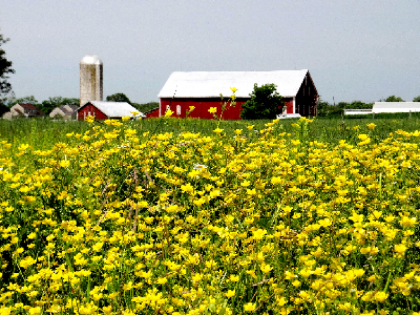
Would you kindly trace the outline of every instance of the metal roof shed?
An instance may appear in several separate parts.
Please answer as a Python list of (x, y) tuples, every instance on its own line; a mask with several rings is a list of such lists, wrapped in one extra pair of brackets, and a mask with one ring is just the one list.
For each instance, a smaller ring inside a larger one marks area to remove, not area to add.
[(128, 103), (124, 102), (110, 102), (94, 101), (90, 101), (78, 109), (78, 120), (84, 120), (88, 116), (93, 116), (97, 119), (101, 120), (114, 118), (115, 119), (119, 119), (125, 116), (134, 117), (133, 113), (138, 112), (140, 117), (144, 118), (146, 116)]
[(372, 109), (372, 113), (401, 113), (416, 112), (420, 112), (420, 102), (375, 102)]

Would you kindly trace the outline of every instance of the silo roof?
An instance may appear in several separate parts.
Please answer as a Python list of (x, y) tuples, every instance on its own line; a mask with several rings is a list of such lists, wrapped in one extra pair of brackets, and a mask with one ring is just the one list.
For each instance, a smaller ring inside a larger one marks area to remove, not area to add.
[(170, 97), (181, 98), (190, 98), (194, 97), (209, 98), (220, 97), (220, 93), (225, 96), (229, 96), (232, 94), (230, 87), (237, 87), (236, 97), (249, 98), (254, 88), (255, 82), (259, 86), (274, 83), (277, 87), (277, 92), (284, 97), (295, 97), (308, 72), (307, 68), (302, 70), (288, 70), (266, 71), (223, 71), (201, 72), (173, 72), (170, 76), (158, 95), (159, 98), (166, 98)]
[(83, 57), (80, 63), (83, 64), (103, 64), (102, 62), (97, 55), (87, 55)]

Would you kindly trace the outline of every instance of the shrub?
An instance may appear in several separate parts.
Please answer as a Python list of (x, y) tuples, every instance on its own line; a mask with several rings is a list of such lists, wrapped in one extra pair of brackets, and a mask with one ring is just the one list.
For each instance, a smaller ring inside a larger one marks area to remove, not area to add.
[(387, 102), (405, 102), (401, 97), (397, 97), (394, 95), (392, 95), (390, 96), (383, 101)]
[(283, 99), (276, 90), (275, 84), (268, 84), (258, 87), (258, 85), (254, 83), (254, 90), (250, 95), (251, 99), (242, 105), (241, 118), (244, 119), (272, 119), (276, 118), (277, 114), (280, 114), (284, 105)]

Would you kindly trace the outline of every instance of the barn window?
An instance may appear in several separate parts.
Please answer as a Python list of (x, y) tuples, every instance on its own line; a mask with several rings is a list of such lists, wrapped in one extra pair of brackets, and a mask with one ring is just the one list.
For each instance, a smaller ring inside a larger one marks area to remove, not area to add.
[(166, 111), (169, 111), (170, 109), (170, 105), (167, 105), (166, 107)]
[(177, 105), (176, 108), (176, 115), (179, 116), (181, 115), (181, 105)]

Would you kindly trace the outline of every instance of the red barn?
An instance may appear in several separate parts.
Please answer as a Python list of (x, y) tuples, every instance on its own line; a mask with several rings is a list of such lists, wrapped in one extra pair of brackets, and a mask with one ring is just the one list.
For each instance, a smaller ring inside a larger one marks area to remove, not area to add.
[[(115, 119), (120, 119), (125, 116), (133, 117), (133, 112), (140, 112), (128, 103), (124, 102), (112, 102), (94, 101), (90, 101), (82, 106), (77, 110), (77, 114), (78, 120), (85, 120), (87, 116), (94, 116), (96, 120)], [(139, 116), (144, 118), (146, 116), (142, 113), (139, 113)]]
[(277, 87), (277, 91), (284, 99), (288, 114), (292, 114), (298, 113), (303, 116), (316, 116), (316, 103), (318, 96), (314, 83), (308, 70), (269, 71), (231, 72), (176, 72), (172, 73), (163, 87), (158, 96), (160, 99), (159, 116), (163, 116), (168, 109), (174, 112), (173, 117), (185, 117), (186, 113), (190, 106), (195, 106), (195, 108), (189, 117), (204, 118), (210, 119), (214, 116), (207, 111), (212, 107), (216, 107), (219, 115), (222, 107), (221, 93), (224, 96), (223, 100), (227, 101), (232, 93), (229, 87), (234, 87), (238, 89), (236, 93), (236, 105), (227, 109), (223, 114), (223, 119), (240, 119), (241, 106), (249, 99), (254, 87), (255, 82), (259, 86), (274, 83)]

